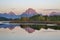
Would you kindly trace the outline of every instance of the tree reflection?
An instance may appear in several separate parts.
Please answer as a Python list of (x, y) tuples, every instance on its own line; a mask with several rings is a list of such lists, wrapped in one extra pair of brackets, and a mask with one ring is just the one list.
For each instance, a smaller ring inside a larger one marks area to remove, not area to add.
[[(41, 28), (46, 29), (51, 28), (49, 29), (60, 30), (60, 26), (49, 26), (43, 25), (45, 26), (41, 25), (20, 25), (20, 29), (21, 28), (25, 29), (28, 33), (32, 33), (36, 31), (34, 30), (40, 30)], [(12, 30), (16, 27), (18, 26), (14, 25), (0, 25), (0, 28), (4, 28), (4, 29), (8, 28), (8, 29)]]

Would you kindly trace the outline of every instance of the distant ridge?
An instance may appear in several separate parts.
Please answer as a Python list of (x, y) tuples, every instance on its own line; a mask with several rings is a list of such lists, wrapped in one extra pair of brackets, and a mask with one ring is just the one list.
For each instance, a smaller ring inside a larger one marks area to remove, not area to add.
[(52, 12), (51, 11), (50, 16), (60, 16), (60, 12)]
[(0, 13), (0, 17), (4, 17), (10, 19), (11, 18), (12, 19), (19, 18), (19, 15), (15, 15), (15, 13), (11, 11), (12, 12), (6, 13)]

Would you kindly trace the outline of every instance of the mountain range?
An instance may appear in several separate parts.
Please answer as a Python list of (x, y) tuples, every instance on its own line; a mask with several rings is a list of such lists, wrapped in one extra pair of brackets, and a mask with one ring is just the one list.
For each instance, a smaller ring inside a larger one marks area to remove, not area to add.
[(0, 13), (0, 17), (4, 17), (9, 19), (12, 18), (12, 19), (24, 17), (30, 17), (38, 14), (34, 9), (30, 8), (28, 9), (20, 15), (15, 15), (15, 13), (11, 11), (12, 12), (6, 13)]
[[(0, 13), (0, 17), (4, 17), (10, 19), (10, 18), (13, 19), (24, 17), (31, 17), (38, 14), (34, 9), (30, 8), (28, 9), (20, 15), (17, 15), (13, 12), (12, 11), (8, 13)], [(60, 12), (52, 12), (51, 11), (50, 16), (56, 15), (60, 15)], [(41, 14), (40, 14), (38, 15), (43, 15)]]
[(50, 16), (60, 16), (60, 12), (52, 12), (51, 11)]
[(12, 18), (13, 19), (21, 17), (19, 15), (15, 15), (15, 13), (11, 12), (7, 13), (2, 13), (4, 14), (0, 13), (0, 17), (4, 17), (9, 19)]

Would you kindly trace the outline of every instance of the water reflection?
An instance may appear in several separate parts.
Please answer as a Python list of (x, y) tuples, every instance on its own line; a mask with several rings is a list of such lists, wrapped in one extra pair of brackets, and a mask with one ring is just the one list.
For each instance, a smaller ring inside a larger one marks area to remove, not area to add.
[[(43, 27), (41, 26), (41, 29), (39, 31), (36, 28), (35, 29), (33, 27), (28, 27), (27, 25), (26, 27), (23, 27), (19, 25), (11, 25), (11, 24), (6, 25), (6, 24), (0, 25), (0, 40), (60, 40), (60, 31), (59, 30), (50, 29), (48, 28), (47, 30), (46, 29), (43, 29)], [(26, 31), (28, 31), (26, 32)], [(31, 31), (33, 31), (31, 32)], [(32, 32), (34, 32), (32, 33)], [(9, 29), (10, 29), (10, 30)], [(25, 29), (25, 30), (24, 30)]]
[(10, 24), (0, 24), (0, 28), (4, 28), (4, 29), (8, 28), (8, 29), (12, 30), (16, 27), (19, 26), (21, 28), (25, 29), (25, 31), (29, 32), (27, 33), (32, 33), (36, 31), (34, 30), (39, 30), (43, 28), (44, 29), (50, 29), (48, 28), (56, 30), (60, 30), (60, 26), (48, 26), (36, 25), (20, 25), (14, 24), (16, 25)]

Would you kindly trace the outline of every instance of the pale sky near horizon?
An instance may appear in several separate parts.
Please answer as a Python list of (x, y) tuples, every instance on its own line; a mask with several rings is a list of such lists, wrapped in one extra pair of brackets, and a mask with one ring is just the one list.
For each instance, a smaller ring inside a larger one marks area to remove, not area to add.
[(0, 12), (6, 12), (13, 11), (18, 13), (23, 11), (27, 9), (28, 8), (32, 8), (37, 10), (38, 12), (38, 9), (60, 9), (60, 0), (0, 0)]

